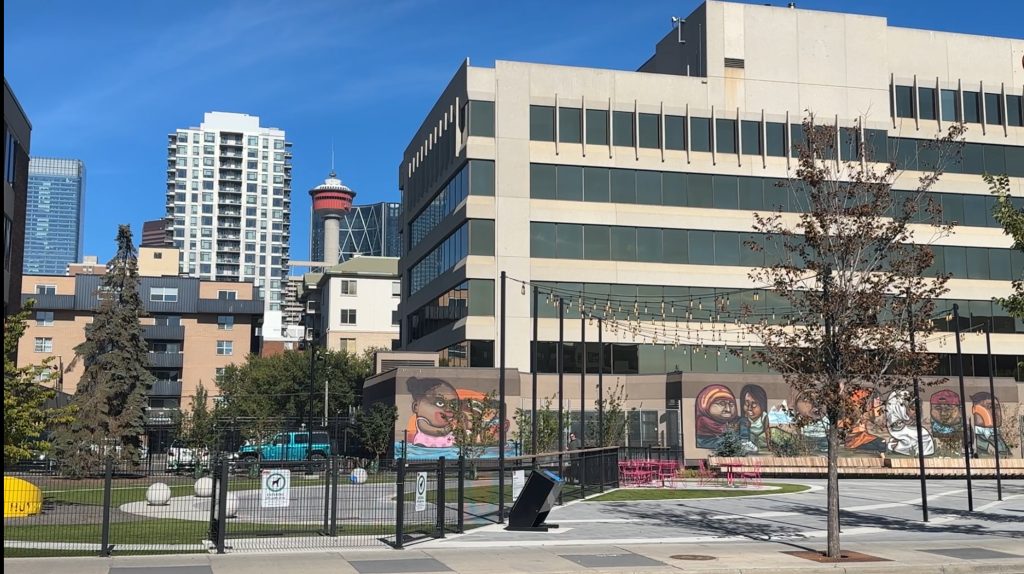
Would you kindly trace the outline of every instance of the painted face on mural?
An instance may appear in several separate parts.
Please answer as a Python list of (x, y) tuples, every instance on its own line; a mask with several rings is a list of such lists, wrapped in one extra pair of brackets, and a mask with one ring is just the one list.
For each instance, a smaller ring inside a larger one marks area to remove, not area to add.
[(762, 406), (756, 398), (750, 393), (744, 393), (742, 397), (743, 409), (744, 416), (752, 420), (761, 417), (764, 412)]
[(709, 406), (708, 411), (709, 416), (721, 422), (729, 422), (737, 418), (737, 414), (735, 400), (731, 397), (719, 397), (712, 401)]
[(438, 382), (426, 388), (421, 394), (413, 394), (412, 410), (416, 417), (416, 424), (419, 431), (432, 436), (442, 436), (448, 434), (446, 430), (446, 423), (454, 414), (451, 408), (453, 401), (458, 401), (458, 396), (455, 390), (450, 384), (443, 382)]
[(959, 407), (960, 403), (959, 396), (951, 390), (940, 390), (932, 395), (930, 402), (930, 415), (933, 421), (950, 429), (959, 426), (961, 417)]
[(992, 398), (988, 393), (979, 393), (971, 397), (973, 404), (972, 412), (974, 416), (974, 422), (975, 426), (992, 428), (1001, 424), (1001, 412), (997, 398), (994, 402)]
[(817, 409), (811, 400), (802, 396), (797, 399), (795, 406), (797, 413), (808, 418), (818, 418), (820, 415)]

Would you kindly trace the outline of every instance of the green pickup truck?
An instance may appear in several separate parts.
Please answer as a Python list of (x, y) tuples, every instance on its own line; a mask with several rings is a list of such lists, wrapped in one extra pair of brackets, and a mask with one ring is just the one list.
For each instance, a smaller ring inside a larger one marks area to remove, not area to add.
[[(256, 462), (301, 461), (307, 460), (307, 455), (314, 462), (324, 464), (332, 452), (329, 436), (326, 432), (313, 432), (297, 431), (280, 433), (276, 435), (270, 440), (262, 444), (254, 444), (248, 443), (240, 447), (236, 457), (246, 466)], [(308, 448), (310, 437), (312, 437), (312, 449)]]

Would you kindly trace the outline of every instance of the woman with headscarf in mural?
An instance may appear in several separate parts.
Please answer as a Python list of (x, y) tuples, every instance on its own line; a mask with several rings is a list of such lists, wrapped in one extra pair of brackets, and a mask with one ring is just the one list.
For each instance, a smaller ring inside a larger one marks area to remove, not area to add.
[(917, 429), (914, 412), (908, 407), (910, 396), (907, 390), (890, 392), (886, 401), (886, 419), (889, 432), (892, 438), (889, 442), (889, 449), (896, 453), (906, 455), (918, 455), (918, 432), (921, 436), (923, 454), (927, 456), (934, 454), (935, 449), (931, 434), (925, 429)]
[(771, 443), (771, 430), (769, 420), (767, 394), (760, 385), (748, 384), (743, 387), (740, 393), (740, 407), (742, 415), (738, 422), (740, 439), (745, 445), (748, 452), (756, 453), (763, 449), (769, 448)]
[[(987, 392), (981, 392), (971, 395), (973, 420), (974, 447), (975, 455), (988, 454), (994, 455), (996, 447), (996, 427), (1002, 422), (1002, 414), (998, 400)], [(999, 454), (1009, 454), (1009, 449), (1001, 435), (998, 441)]]
[(719, 384), (705, 386), (696, 397), (695, 406), (695, 432), (696, 444), (698, 448), (714, 449), (718, 447), (724, 433), (735, 428), (735, 424), (737, 417), (737, 409), (735, 397), (729, 387)]

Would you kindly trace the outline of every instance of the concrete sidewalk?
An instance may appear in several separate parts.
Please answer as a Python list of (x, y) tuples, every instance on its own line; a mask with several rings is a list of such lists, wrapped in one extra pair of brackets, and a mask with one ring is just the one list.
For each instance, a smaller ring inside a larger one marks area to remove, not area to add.
[(848, 543), (843, 549), (862, 552), (888, 561), (837, 565), (815, 563), (782, 552), (807, 549), (820, 550), (825, 541), (777, 543), (769, 542), (622, 545), (535, 547), (497, 546), (493, 548), (415, 548), (399, 551), (386, 549), (357, 551), (211, 555), (171, 555), (101, 559), (92, 557), (4, 559), (6, 574), (39, 574), (61, 572), (80, 574), (305, 574), (313, 571), (346, 574), (390, 574), (447, 572), (489, 574), (512, 573), (552, 574), (563, 573), (641, 573), (698, 572), (704, 574), (762, 573), (816, 573), (905, 574), (1024, 573), (1024, 538), (997, 540), (948, 540), (913, 543), (895, 542)]

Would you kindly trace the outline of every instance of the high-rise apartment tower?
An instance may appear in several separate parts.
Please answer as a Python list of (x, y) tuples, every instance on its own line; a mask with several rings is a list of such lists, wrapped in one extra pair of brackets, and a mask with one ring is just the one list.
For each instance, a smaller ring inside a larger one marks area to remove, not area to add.
[(85, 166), (81, 160), (37, 157), (31, 158), (29, 166), (25, 246), (23, 269), (24, 274), (38, 274), (61, 275), (65, 273), (69, 264), (81, 261), (82, 257), (84, 220)]

